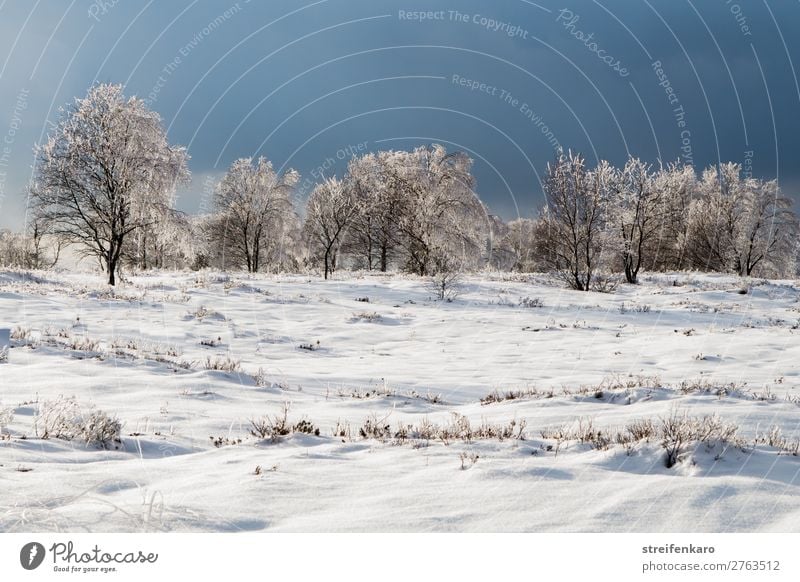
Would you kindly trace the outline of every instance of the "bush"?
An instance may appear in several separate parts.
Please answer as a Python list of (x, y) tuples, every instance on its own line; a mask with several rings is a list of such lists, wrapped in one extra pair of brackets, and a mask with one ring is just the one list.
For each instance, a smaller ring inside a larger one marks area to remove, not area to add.
[(56, 400), (43, 402), (39, 407), (39, 411), (34, 423), (35, 433), (42, 439), (56, 438), (64, 440), (81, 440), (89, 444), (96, 444), (105, 447), (112, 443), (120, 443), (121, 422), (117, 419), (100, 410), (94, 410), (87, 414), (83, 412), (74, 397), (59, 396)]
[(372, 312), (364, 311), (354, 313), (350, 319), (351, 322), (356, 322), (360, 321), (369, 322), (376, 322), (381, 320), (382, 316), (376, 312)]
[(706, 444), (711, 444), (719, 442), (724, 444), (735, 440), (739, 428), (735, 425), (723, 422), (716, 414), (699, 418), (691, 418), (685, 413), (681, 415), (674, 411), (670, 416), (662, 419), (660, 428), (661, 444), (667, 454), (665, 465), (670, 468), (680, 461), (686, 445), (691, 442), (700, 442)]
[(461, 273), (454, 271), (441, 270), (429, 278), (428, 287), (435, 296), (437, 300), (451, 302), (457, 298), (460, 290), (460, 282), (462, 278)]
[(362, 438), (370, 438), (379, 440), (383, 440), (391, 435), (391, 429), (389, 424), (384, 424), (385, 419), (380, 419), (374, 414), (367, 418), (359, 429), (359, 433)]
[(250, 420), (250, 434), (263, 440), (268, 438), (275, 443), (283, 436), (287, 436), (293, 433), (311, 434), (316, 436), (320, 436), (320, 430), (310, 421), (306, 419), (302, 419), (296, 423), (292, 424), (288, 419), (290, 405), (287, 401), (284, 405), (282, 414), (276, 415), (272, 417), (264, 416)]
[(600, 293), (614, 293), (621, 282), (621, 279), (615, 275), (607, 273), (595, 273), (591, 283), (591, 290)]
[(232, 358), (229, 354), (225, 356), (216, 356), (214, 357), (208, 356), (205, 363), (205, 369), (210, 370), (223, 371), (232, 373), (239, 371), (241, 364), (240, 360)]
[(540, 298), (536, 297), (532, 298), (527, 296), (520, 299), (519, 303), (520, 307), (527, 308), (541, 308), (544, 306), (543, 302)]

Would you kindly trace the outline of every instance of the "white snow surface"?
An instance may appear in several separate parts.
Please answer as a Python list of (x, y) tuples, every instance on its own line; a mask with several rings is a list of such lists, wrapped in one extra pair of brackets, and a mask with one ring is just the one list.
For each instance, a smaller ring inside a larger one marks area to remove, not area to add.
[[(133, 276), (111, 291), (96, 274), (0, 272), (0, 328), (15, 329), (8, 362), (0, 365), (0, 531), (593, 531), (701, 532), (800, 531), (800, 458), (752, 439), (776, 425), (788, 440), (800, 437), (800, 284), (796, 281), (748, 281), (729, 276), (677, 273), (645, 276), (640, 285), (621, 285), (612, 293), (568, 291), (551, 277), (491, 274), (466, 277), (453, 302), (435, 301), (424, 279), (396, 275), (340, 274), (326, 282), (314, 276), (160, 272)], [(660, 419), (683, 413), (693, 416), (713, 415), (737, 425), (743, 446), (691, 444), (676, 466), (668, 468), (658, 439), (600, 449), (571, 439), (556, 448), (541, 432), (580, 421), (613, 431), (638, 418)], [(35, 424), (42, 404), (61, 395), (116, 416), (122, 421), (122, 442), (101, 446), (38, 436)], [(523, 438), (431, 441), (363, 438), (357, 429), (370, 417), (395, 431), (400, 425), (451, 422), (457, 412), (475, 425), (525, 423)], [(279, 415), (288, 401), (290, 422), (308, 420), (321, 435), (295, 433), (273, 441), (250, 435), (250, 418)], [(482, 405), (481, 399), (494, 392), (519, 391), (522, 397)], [(207, 370), (207, 361), (239, 360), (238, 371)], [(352, 429), (347, 437), (332, 435), (337, 422)]]

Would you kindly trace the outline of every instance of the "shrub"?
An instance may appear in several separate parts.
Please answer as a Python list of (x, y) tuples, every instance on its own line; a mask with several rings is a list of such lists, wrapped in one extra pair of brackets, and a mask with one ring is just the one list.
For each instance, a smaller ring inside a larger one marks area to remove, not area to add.
[(97, 444), (105, 447), (112, 443), (120, 442), (121, 424), (119, 420), (100, 410), (95, 410), (88, 413), (83, 412), (74, 397), (59, 397), (54, 400), (41, 402), (37, 416), (34, 423), (35, 432), (41, 439), (55, 438), (66, 440), (82, 440), (88, 444)]
[(315, 426), (308, 420), (303, 419), (296, 423), (292, 427), (292, 431), (298, 433), (308, 434), (312, 434), (316, 436), (320, 436), (320, 429)]
[(251, 435), (263, 439), (270, 438), (273, 442), (278, 440), (282, 436), (290, 435), (291, 427), (288, 421), (288, 414), (290, 405), (287, 401), (283, 407), (283, 413), (272, 417), (264, 416), (250, 420), (251, 427), (250, 430)]
[[(396, 439), (397, 444), (402, 444), (407, 440), (428, 441), (436, 439), (447, 445), (454, 441), (462, 441), (468, 443), (474, 440), (482, 440), (495, 439), (499, 440), (512, 439), (524, 440), (525, 421), (510, 420), (507, 424), (496, 425), (483, 421), (478, 427), (473, 427), (469, 418), (457, 413), (453, 413), (449, 422), (443, 425), (436, 424), (425, 418), (417, 425), (408, 424), (404, 425), (400, 424), (393, 434), (390, 426), (386, 421), (386, 417), (379, 419), (373, 414), (365, 420), (359, 430), (359, 435), (363, 438), (383, 441), (392, 436)], [(339, 431), (341, 425), (336, 424)]]
[(536, 297), (534, 298), (526, 297), (520, 299), (519, 303), (520, 307), (527, 308), (541, 308), (544, 306), (543, 302), (540, 298)]
[(370, 312), (365, 311), (361, 312), (354, 313), (350, 319), (351, 322), (363, 321), (368, 322), (373, 322), (380, 321), (382, 317), (379, 313), (375, 312)]
[(600, 293), (614, 293), (621, 282), (621, 279), (616, 275), (605, 273), (595, 273), (591, 285), (591, 290)]
[(17, 326), (11, 331), (10, 338), (25, 343), (32, 338), (32, 332), (30, 328), (26, 327)]
[(428, 280), (427, 285), (429, 289), (435, 296), (437, 300), (451, 302), (455, 300), (460, 292), (462, 276), (461, 272), (455, 269), (451, 269), (448, 265), (442, 265)]
[(72, 350), (82, 352), (95, 352), (99, 351), (100, 341), (86, 336), (78, 336), (67, 339), (66, 347)]
[(351, 438), (351, 430), (349, 422), (344, 422), (337, 420), (336, 424), (333, 430), (333, 436), (338, 438), (342, 438), (343, 440)]
[(383, 440), (391, 435), (391, 429), (389, 424), (384, 424), (385, 419), (379, 420), (375, 414), (374, 414), (367, 418), (359, 429), (359, 433), (362, 438), (371, 438), (379, 440)]
[(242, 438), (233, 438), (220, 436), (216, 437), (210, 435), (209, 437), (212, 443), (216, 448), (220, 448), (224, 446), (238, 445), (242, 443)]
[[(488, 394), (480, 399), (481, 405), (486, 405), (503, 402), (503, 401), (527, 398), (538, 399), (545, 393), (540, 392), (534, 388), (529, 388), (522, 390), (511, 390), (503, 392), (496, 390), (493, 392)], [(552, 397), (554, 393), (550, 392), (548, 397)]]
[(224, 356), (216, 356), (214, 357), (208, 356), (205, 363), (205, 369), (230, 372), (237, 372), (240, 368), (241, 363), (240, 360), (232, 358), (229, 354)]
[(251, 435), (264, 439), (268, 438), (274, 442), (278, 441), (283, 436), (287, 436), (293, 433), (311, 434), (316, 436), (320, 436), (320, 429), (307, 419), (303, 419), (293, 424), (289, 421), (288, 416), (290, 405), (288, 402), (284, 404), (282, 414), (276, 415), (272, 417), (264, 416), (250, 420), (250, 431)]
[(472, 466), (476, 464), (479, 458), (479, 454), (463, 452), (460, 455), (461, 466), (461, 470), (465, 470)]
[(261, 387), (271, 387), (272, 383), (266, 370), (260, 367), (252, 377), (254, 382), (256, 386)]
[(626, 433), (630, 436), (630, 438), (636, 441), (648, 440), (656, 434), (656, 426), (652, 419), (637, 419), (628, 424), (625, 428)]
[(681, 415), (674, 411), (667, 417), (662, 419), (660, 429), (661, 445), (667, 453), (665, 464), (669, 469), (681, 460), (682, 455), (688, 443), (696, 441), (707, 444), (711, 444), (715, 442), (726, 443), (733, 441), (739, 428), (735, 425), (723, 422), (717, 415), (705, 416), (701, 418), (691, 418), (685, 413)]

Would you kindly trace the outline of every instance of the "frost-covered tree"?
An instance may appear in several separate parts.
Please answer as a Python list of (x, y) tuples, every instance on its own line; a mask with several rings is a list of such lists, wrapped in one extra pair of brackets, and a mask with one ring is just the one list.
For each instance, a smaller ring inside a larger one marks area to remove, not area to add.
[(195, 260), (195, 242), (193, 229), (192, 218), (185, 213), (172, 209), (153, 217), (153, 222), (148, 226), (133, 234), (126, 243), (126, 248), (123, 254), (126, 261), (140, 269), (177, 269), (190, 266)]
[(355, 259), (355, 263), (371, 270), (375, 269), (385, 272), (397, 253), (399, 245), (399, 214), (402, 207), (401, 191), (392, 187), (389, 152), (377, 152), (353, 158), (348, 165), (348, 171), (344, 181), (351, 194), (358, 202), (358, 209), (351, 222), (343, 248)]
[[(7, 231), (4, 240), (5, 253), (0, 249), (0, 264), (30, 269), (49, 269), (56, 266), (65, 243), (52, 235), (52, 224), (46, 218), (31, 212), (28, 217), (25, 231), (20, 233), (11, 233)], [(27, 189), (29, 202), (33, 195), (37, 184), (31, 183)]]
[(313, 258), (322, 262), (325, 280), (336, 269), (338, 255), (347, 230), (358, 211), (357, 201), (353, 194), (352, 189), (347, 188), (344, 182), (335, 178), (327, 178), (322, 183), (317, 184), (309, 197), (306, 209), (306, 215), (303, 230)]
[(462, 152), (447, 153), (443, 146), (435, 144), (429, 147), (419, 147), (410, 152), (386, 152), (389, 186), (397, 195), (400, 205), (397, 217), (397, 227), (406, 259), (406, 269), (421, 275), (427, 275), (441, 264), (469, 266), (479, 261), (486, 237), (485, 212), (473, 191), (474, 179), (471, 173), (472, 160)]
[[(406, 270), (422, 275), (429, 275), (433, 271), (460, 265), (464, 267), (478, 265), (487, 243), (488, 229), (487, 212), (473, 192), (474, 179), (471, 174), (471, 160), (462, 152), (448, 153), (440, 144), (407, 151), (382, 151), (351, 159), (344, 180), (326, 181), (314, 198), (316, 215), (308, 215), (306, 229), (318, 258), (327, 263), (327, 270), (334, 268), (341, 255), (347, 255), (355, 266), (386, 271), (392, 262), (400, 260)], [(343, 205), (336, 208), (325, 207), (335, 202)]]
[(3, 228), (0, 232), (0, 266), (5, 267), (24, 267), (26, 251), (26, 242), (24, 236)]
[(500, 216), (490, 213), (489, 208), (481, 203), (484, 216), (484, 222), (483, 229), (486, 233), (485, 252), (482, 261), (488, 269), (509, 270), (513, 267), (516, 258), (511, 250), (505, 246), (504, 242), (509, 232), (509, 226)]
[(257, 272), (262, 266), (262, 259), (267, 255), (275, 255), (286, 242), (287, 229), (296, 222), (291, 196), (292, 190), (299, 180), (299, 174), (293, 170), (280, 174), (275, 171), (270, 161), (262, 157), (254, 162), (252, 158), (236, 159), (218, 185), (214, 197), (215, 224), (211, 232), (212, 239), (224, 250), (224, 263), (245, 267), (250, 272)]
[(600, 162), (594, 170), (588, 170), (584, 160), (580, 155), (569, 152), (559, 154), (555, 162), (548, 165), (547, 175), (543, 184), (546, 197), (546, 205), (540, 217), (542, 224), (540, 233), (543, 237), (541, 254), (550, 269), (555, 272), (573, 289), (587, 291), (591, 289), (594, 275), (600, 265), (606, 231), (607, 206), (614, 172), (612, 167), (606, 162)]
[(145, 208), (141, 210), (141, 218), (147, 225), (133, 233), (126, 239), (123, 251), (123, 258), (126, 263), (143, 270), (154, 268), (164, 268), (170, 265), (175, 266), (180, 263), (187, 232), (187, 219), (185, 214), (170, 207), (159, 209)]
[(654, 176), (649, 165), (637, 158), (629, 157), (624, 167), (619, 170), (612, 170), (611, 209), (609, 220), (614, 236), (619, 244), (619, 254), (627, 282), (633, 284), (637, 283), (638, 274), (645, 262), (652, 265), (655, 243), (661, 231), (663, 214), (662, 191), (656, 187)]
[(59, 260), (64, 244), (62, 240), (52, 236), (51, 224), (45, 220), (39, 217), (34, 217), (28, 224), (25, 238), (26, 242), (25, 247), (25, 267), (33, 269), (50, 269), (56, 266)]
[(749, 277), (757, 268), (780, 267), (777, 263), (781, 257), (788, 259), (797, 231), (797, 221), (792, 209), (792, 201), (781, 194), (776, 181), (765, 181), (741, 175), (741, 165), (734, 163), (727, 163), (705, 169), (698, 186), (699, 198), (691, 207), (689, 233), (692, 260), (695, 267), (709, 270), (728, 271)]
[(690, 208), (697, 195), (696, 175), (693, 166), (677, 163), (673, 163), (659, 169), (653, 177), (654, 187), (661, 197), (661, 225), (653, 254), (652, 268), (681, 270), (687, 267), (688, 254), (687, 252)]
[(536, 234), (537, 222), (527, 218), (519, 218), (508, 222), (505, 234), (498, 242), (494, 254), (498, 255), (502, 253), (510, 258), (506, 263), (511, 271), (529, 272), (536, 269)]
[(213, 240), (213, 232), (217, 223), (216, 218), (213, 214), (201, 214), (186, 217), (186, 227), (187, 225), (184, 253), (186, 257), (187, 266), (194, 270), (198, 270), (211, 267), (222, 269), (222, 253), (220, 248)]
[(144, 101), (135, 97), (124, 98), (122, 85), (101, 85), (92, 86), (85, 98), (79, 99), (62, 111), (61, 118), (45, 144), (36, 150), (36, 187), (31, 196), (33, 215), (46, 222), (54, 235), (66, 242), (77, 245), (82, 255), (96, 257), (107, 272), (109, 284), (114, 285), (126, 239), (132, 234), (152, 224), (151, 214), (142, 210), (151, 207), (158, 212), (168, 210), (172, 194), (178, 183), (188, 180), (187, 154), (184, 148), (170, 146), (159, 115), (147, 108)]

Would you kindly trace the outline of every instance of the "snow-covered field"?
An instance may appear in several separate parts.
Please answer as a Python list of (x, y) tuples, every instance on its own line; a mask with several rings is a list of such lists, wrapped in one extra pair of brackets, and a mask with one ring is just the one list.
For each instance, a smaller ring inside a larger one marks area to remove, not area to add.
[[(644, 277), (643, 283), (606, 294), (567, 291), (549, 277), (488, 275), (465, 279), (454, 302), (435, 302), (424, 280), (402, 276), (342, 275), (328, 282), (309, 277), (202, 273), (166, 273), (137, 276), (112, 292), (94, 275), (0, 272), (0, 327), (15, 329), (8, 362), (0, 365), (0, 530), (137, 531), (800, 531), (800, 457), (795, 455), (800, 428), (800, 288), (794, 281), (752, 281), (745, 295), (737, 278), (685, 273)], [(94, 407), (122, 420), (122, 439), (103, 447), (75, 439), (41, 438), (45, 413), (61, 397), (73, 397), (86, 418)], [(677, 464), (668, 468), (663, 422), (670, 419), (696, 434), (679, 448)], [(251, 421), (280, 420), (286, 402), (292, 434), (272, 438), (253, 437)], [(652, 431), (630, 435), (652, 420)]]

